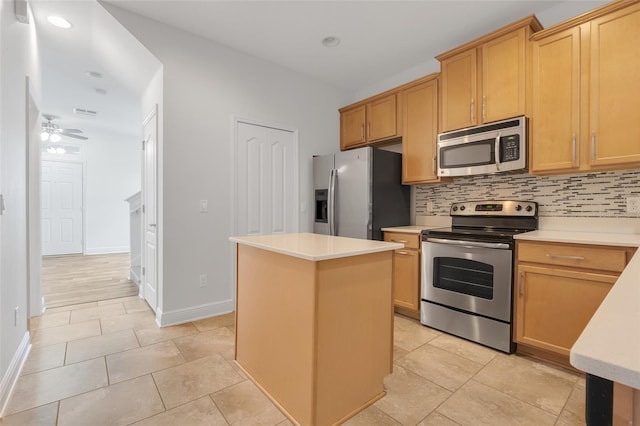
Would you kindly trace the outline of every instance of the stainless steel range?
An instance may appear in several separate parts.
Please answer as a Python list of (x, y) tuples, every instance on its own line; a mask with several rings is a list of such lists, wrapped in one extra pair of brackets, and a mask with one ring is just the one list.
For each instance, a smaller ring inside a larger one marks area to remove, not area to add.
[(426, 325), (508, 353), (514, 350), (512, 339), (512, 293), (513, 289), (514, 235), (538, 229), (538, 203), (525, 201), (475, 201), (451, 204), (452, 227), (427, 230), (422, 233), (422, 253), (421, 322)]

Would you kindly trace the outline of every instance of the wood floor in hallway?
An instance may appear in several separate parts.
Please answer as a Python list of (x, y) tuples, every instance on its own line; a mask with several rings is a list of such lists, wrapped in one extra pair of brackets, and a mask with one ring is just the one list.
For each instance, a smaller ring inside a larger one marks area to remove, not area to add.
[(116, 253), (118, 254), (47, 256), (42, 258), (42, 292), (47, 308), (51, 308), (125, 297), (138, 294), (138, 288), (129, 278), (130, 257), (128, 253)]

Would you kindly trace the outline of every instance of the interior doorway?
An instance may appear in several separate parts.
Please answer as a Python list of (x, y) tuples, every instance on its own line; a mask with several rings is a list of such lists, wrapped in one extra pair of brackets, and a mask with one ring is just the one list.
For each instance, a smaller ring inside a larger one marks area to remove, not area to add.
[(267, 125), (247, 120), (235, 120), (235, 166), (235, 206), (235, 235), (252, 235), (297, 232), (299, 220), (298, 211), (298, 144), (297, 131), (279, 126)]
[(78, 162), (50, 161), (42, 161), (41, 170), (41, 216), (42, 256), (76, 254), (83, 254), (83, 218), (84, 214), (83, 189), (83, 164)]
[(157, 201), (157, 142), (158, 122), (157, 113), (158, 109), (157, 104), (143, 122), (144, 136), (143, 142), (142, 187), (142, 198), (143, 202), (142, 209), (142, 261), (141, 294), (155, 313), (158, 306), (158, 228)]

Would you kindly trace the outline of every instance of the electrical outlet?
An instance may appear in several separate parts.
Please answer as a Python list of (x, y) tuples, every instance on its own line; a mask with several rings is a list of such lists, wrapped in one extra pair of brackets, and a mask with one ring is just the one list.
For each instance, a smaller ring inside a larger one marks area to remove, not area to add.
[(626, 199), (627, 205), (627, 213), (640, 213), (640, 197), (629, 197)]
[(427, 200), (426, 205), (426, 212), (429, 213), (433, 213), (433, 201), (429, 200)]
[(201, 274), (199, 278), (199, 281), (200, 287), (206, 287), (207, 285), (207, 274)]

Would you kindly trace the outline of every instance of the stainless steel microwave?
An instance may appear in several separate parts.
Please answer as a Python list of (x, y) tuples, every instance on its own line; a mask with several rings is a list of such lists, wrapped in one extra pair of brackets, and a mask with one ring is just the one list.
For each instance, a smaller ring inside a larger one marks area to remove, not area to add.
[(437, 174), (444, 177), (489, 174), (510, 171), (527, 170), (527, 119), (524, 115), (512, 119), (495, 122), (483, 125), (439, 134), (437, 144), (438, 170)]

